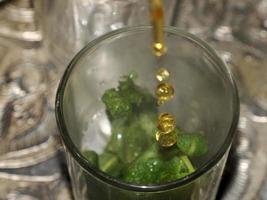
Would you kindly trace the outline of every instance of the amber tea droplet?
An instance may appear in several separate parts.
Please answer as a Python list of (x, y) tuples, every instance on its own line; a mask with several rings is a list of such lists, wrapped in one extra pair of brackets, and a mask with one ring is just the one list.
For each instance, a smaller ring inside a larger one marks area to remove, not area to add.
[(157, 80), (161, 82), (162, 81), (167, 80), (170, 76), (170, 74), (168, 70), (164, 68), (159, 68), (161, 69), (158, 69), (156, 76)]
[(164, 55), (167, 49), (166, 48), (163, 43), (154, 43), (154, 45), (153, 46), (155, 55), (160, 57), (160, 56)]
[(178, 137), (175, 131), (170, 132), (172, 133), (166, 133), (168, 134), (158, 131), (156, 134), (156, 139), (158, 142), (160, 146), (165, 147), (170, 147), (174, 145), (175, 144), (176, 144)]
[(174, 116), (170, 115), (172, 114), (167, 113), (163, 113), (159, 115), (158, 122), (157, 126), (158, 130), (165, 133), (169, 133), (173, 131), (175, 129), (176, 123), (175, 125), (175, 120)]
[(173, 86), (167, 83), (160, 83), (157, 87), (156, 92), (156, 96), (157, 94), (159, 104), (161, 104), (173, 98), (174, 94), (174, 90)]

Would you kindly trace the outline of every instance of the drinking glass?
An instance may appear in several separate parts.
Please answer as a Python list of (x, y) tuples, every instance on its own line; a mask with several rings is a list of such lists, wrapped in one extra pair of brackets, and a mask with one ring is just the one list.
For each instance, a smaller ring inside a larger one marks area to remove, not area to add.
[[(75, 199), (84, 200), (175, 200), (179, 199), (188, 200), (214, 200), (219, 183), (236, 128), (239, 116), (239, 101), (235, 83), (229, 70), (215, 52), (205, 42), (190, 34), (175, 28), (165, 27), (165, 37), (167, 52), (163, 57), (156, 57), (152, 52), (152, 27), (134, 27), (132, 28), (124, 28), (107, 34), (91, 42), (75, 56), (65, 71), (57, 92), (56, 103), (56, 115), (57, 121), (66, 151), (66, 155)], [(103, 151), (111, 135), (111, 127), (101, 97), (106, 90), (112, 87), (116, 87), (120, 78), (134, 71), (138, 76), (136, 83), (154, 93), (157, 82), (154, 74), (158, 68), (163, 66), (169, 69), (171, 75), (169, 79), (175, 90), (175, 96), (171, 102), (161, 107), (161, 111), (166, 111), (171, 113), (175, 116), (177, 124), (183, 129), (189, 132), (203, 131), (208, 141), (208, 152), (204, 156), (191, 160), (197, 168), (195, 172), (181, 179), (166, 183), (155, 185), (142, 185), (126, 183), (103, 172), (93, 166), (82, 154), (85, 149), (93, 150), (99, 154)]]

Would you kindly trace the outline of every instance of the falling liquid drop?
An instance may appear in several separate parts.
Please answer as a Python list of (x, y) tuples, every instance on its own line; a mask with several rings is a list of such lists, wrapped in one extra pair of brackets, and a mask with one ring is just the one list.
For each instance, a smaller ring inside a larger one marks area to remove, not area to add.
[(171, 133), (166, 133), (158, 131), (157, 131), (156, 135), (156, 139), (158, 142), (160, 146), (165, 147), (170, 147), (174, 145), (175, 144), (176, 144), (178, 137), (176, 132), (175, 131), (169, 132)]
[(159, 102), (161, 106), (161, 104), (166, 102), (167, 101), (168, 101), (173, 98), (174, 94), (174, 90), (173, 86), (167, 83), (162, 83), (158, 85), (156, 90), (156, 94), (158, 98), (158, 102)]
[(168, 70), (164, 68), (159, 68), (161, 69), (158, 69), (156, 76), (157, 80), (160, 82), (168, 79), (170, 75), (169, 71)]
[(170, 115), (172, 114), (167, 113), (163, 113), (162, 115), (161, 113), (158, 119), (158, 123), (157, 126), (158, 130), (165, 133), (169, 133), (173, 131), (174, 130), (176, 125), (175, 124), (175, 120), (174, 116)]

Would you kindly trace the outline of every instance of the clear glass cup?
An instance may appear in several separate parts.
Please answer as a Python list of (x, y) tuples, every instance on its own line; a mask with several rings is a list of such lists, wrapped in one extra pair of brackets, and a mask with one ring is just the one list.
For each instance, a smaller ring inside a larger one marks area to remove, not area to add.
[[(93, 41), (77, 54), (66, 70), (59, 86), (56, 99), (56, 117), (66, 151), (68, 166), (75, 198), (81, 200), (87, 199), (92, 200), (175, 200), (180, 199), (187, 200), (191, 199), (198, 200), (214, 200), (225, 163), (236, 129), (239, 116), (239, 101), (236, 87), (229, 70), (215, 52), (205, 42), (190, 34), (174, 28), (166, 28), (165, 40), (168, 50), (163, 59), (159, 59), (152, 54), (152, 27), (135, 27), (133, 28), (126, 28), (109, 33)], [(103, 151), (111, 134), (111, 127), (105, 112), (105, 107), (100, 98), (106, 90), (112, 87), (116, 87), (121, 76), (127, 75), (134, 70), (138, 75), (137, 84), (154, 93), (157, 82), (155, 76), (155, 72), (159, 64), (169, 68), (171, 75), (170, 80), (176, 91), (174, 99), (166, 106), (162, 106), (162, 111), (168, 111), (175, 115), (177, 124), (186, 131), (203, 131), (208, 140), (209, 148), (208, 153), (200, 159), (194, 161), (198, 169), (190, 175), (175, 181), (158, 185), (139, 185), (126, 183), (107, 174), (102, 172), (91, 165), (82, 154), (83, 149), (90, 149), (99, 153)]]

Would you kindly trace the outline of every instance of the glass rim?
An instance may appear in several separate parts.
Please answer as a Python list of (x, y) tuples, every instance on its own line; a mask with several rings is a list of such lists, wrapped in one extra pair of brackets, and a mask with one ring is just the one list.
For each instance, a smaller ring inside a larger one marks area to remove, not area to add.
[(63, 103), (65, 87), (71, 74), (71, 73), (77, 62), (86, 53), (102, 42), (113, 38), (123, 34), (123, 36), (137, 32), (151, 30), (152, 26), (138, 26), (136, 27), (128, 27), (110, 32), (90, 42), (82, 49), (75, 56), (69, 64), (66, 69), (59, 84), (56, 95), (55, 106), (55, 111), (56, 119), (60, 134), (67, 151), (69, 151), (72, 156), (86, 172), (92, 175), (102, 181), (117, 187), (138, 192), (150, 192), (170, 190), (179, 187), (186, 185), (195, 180), (215, 166), (221, 159), (230, 146), (232, 142), (237, 126), (239, 118), (239, 100), (237, 88), (230, 70), (213, 49), (205, 42), (192, 34), (174, 27), (165, 27), (165, 31), (189, 40), (198, 46), (214, 60), (215, 60), (218, 65), (226, 69), (227, 77), (231, 84), (232, 88), (232, 94), (233, 98), (232, 100), (233, 106), (232, 121), (226, 138), (220, 148), (211, 159), (193, 173), (178, 180), (157, 185), (139, 185), (125, 182), (109, 175), (92, 166), (81, 153), (75, 145), (69, 135), (67, 127), (65, 123), (63, 112)]

